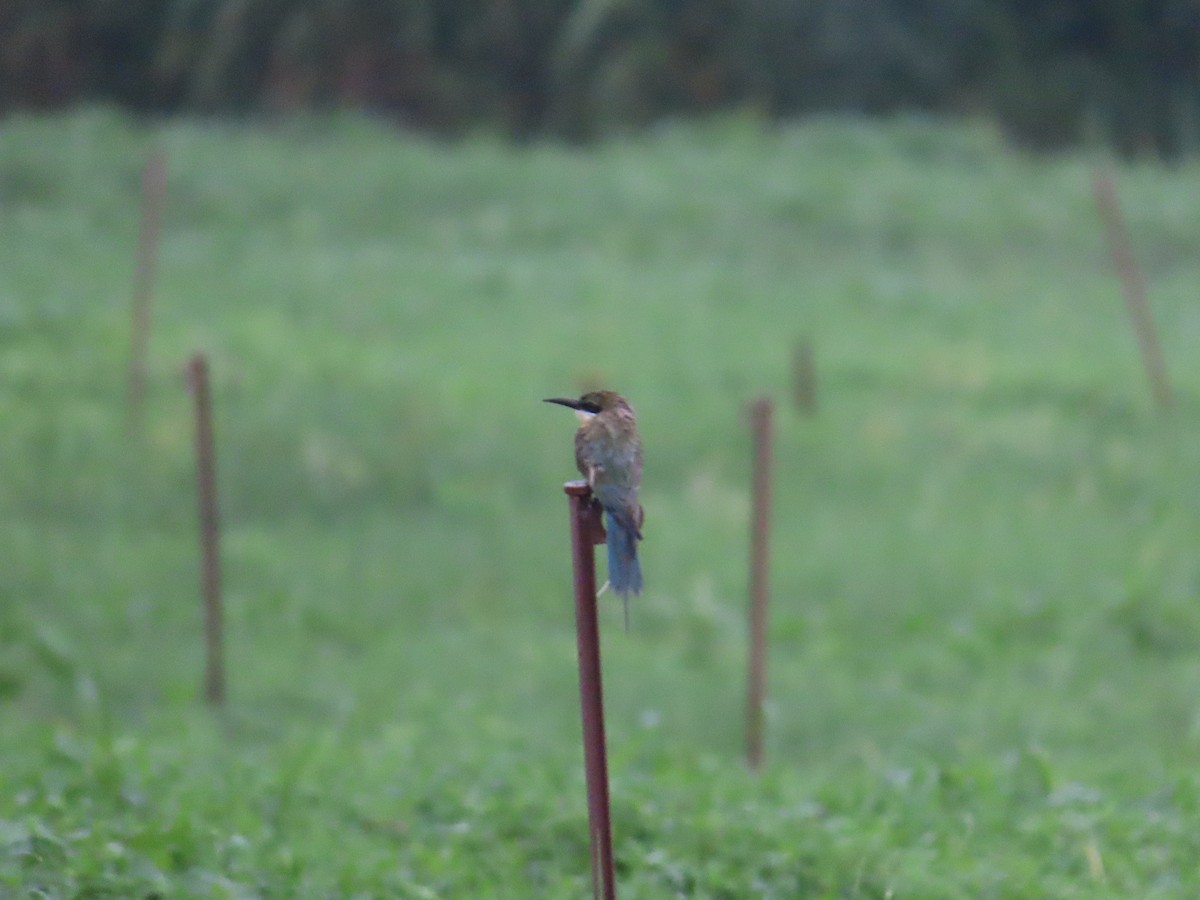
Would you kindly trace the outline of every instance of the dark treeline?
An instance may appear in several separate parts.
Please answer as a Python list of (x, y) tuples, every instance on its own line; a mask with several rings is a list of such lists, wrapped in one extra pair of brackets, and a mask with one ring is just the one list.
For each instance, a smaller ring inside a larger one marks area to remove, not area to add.
[(520, 136), (551, 134), (581, 139), (671, 116), (747, 106), (773, 117), (843, 109), (866, 113), (914, 110), (993, 118), (1015, 139), (1042, 148), (1102, 140), (1122, 151), (1172, 155), (1200, 150), (1200, 2), (1196, 0), (0, 0), (0, 111), (53, 108), (82, 101), (117, 103), (143, 113), (287, 111), (348, 106), (376, 111), (413, 126), (450, 133), (483, 124)]

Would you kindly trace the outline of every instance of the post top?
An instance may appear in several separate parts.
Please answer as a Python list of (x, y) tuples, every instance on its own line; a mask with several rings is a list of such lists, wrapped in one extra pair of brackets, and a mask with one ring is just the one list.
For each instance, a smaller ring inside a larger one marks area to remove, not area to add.
[(591, 489), (585, 480), (574, 480), (564, 483), (564, 491), (568, 496), (583, 497), (587, 496), (591, 493)]

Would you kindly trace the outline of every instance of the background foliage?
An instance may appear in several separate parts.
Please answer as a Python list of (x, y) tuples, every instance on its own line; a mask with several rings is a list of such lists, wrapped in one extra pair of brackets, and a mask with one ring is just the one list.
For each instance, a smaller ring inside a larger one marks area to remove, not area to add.
[(1168, 156), (1200, 148), (1200, 8), (1191, 0), (710, 0), (191, 0), (11, 0), (0, 13), (0, 109), (53, 107), (85, 99), (114, 102), (147, 112), (290, 110), (343, 105), (373, 110), (418, 126), (451, 133), (486, 123), (520, 136), (548, 133), (583, 138), (676, 115), (747, 105), (775, 117), (830, 110), (880, 112), (913, 109), (995, 118), (1014, 138), (1045, 147), (1087, 140)]
[[(646, 444), (646, 587), (626, 636), (617, 602), (601, 600), (616, 856), (623, 898), (1120, 898), (1200, 898), (1200, 370), (1196, 366), (1200, 164), (1116, 166), (1125, 213), (1150, 289), (1178, 402), (1169, 417), (1154, 414), (1090, 195), (1094, 158), (1011, 153), (992, 128), (827, 118), (771, 129), (750, 116), (672, 125), (583, 148), (478, 135), (447, 145), (353, 116), (295, 117), (271, 129), (183, 119), (148, 128), (106, 109), (8, 119), (0, 138), (0, 897), (524, 897), (586, 897), (588, 861), (563, 479), (572, 476), (570, 415), (539, 398), (605, 382), (634, 398)], [(791, 347), (805, 333), (817, 347), (820, 405), (814, 417), (781, 404), (777, 421), (767, 765), (759, 780), (741, 766), (748, 459), (744, 401), (762, 392), (787, 397)], [(231, 700), (221, 716), (202, 706), (191, 412), (179, 366), (199, 348), (213, 363)], [(143, 432), (129, 439), (123, 400), (141, 168), (153, 147), (170, 160)]]

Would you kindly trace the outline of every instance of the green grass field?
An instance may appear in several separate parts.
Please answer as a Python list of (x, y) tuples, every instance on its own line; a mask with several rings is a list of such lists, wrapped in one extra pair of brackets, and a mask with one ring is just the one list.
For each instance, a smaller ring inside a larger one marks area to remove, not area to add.
[[(1188, 898), (1200, 895), (1200, 374), (1199, 168), (1120, 167), (1121, 198), (1146, 274), (1178, 400), (1171, 416), (1155, 415), (1093, 205), (1090, 157), (1032, 159), (1005, 148), (989, 128), (828, 120), (773, 131), (739, 118), (581, 149), (475, 139), (444, 146), (353, 118), (253, 127), (197, 123), (141, 126), (98, 111), (0, 122), (0, 895), (15, 897), (218, 897), (578, 898), (590, 894), (564, 480), (573, 477), (570, 413), (539, 401), (603, 383), (633, 399), (646, 443), (644, 594), (624, 635), (617, 601), (601, 599), (615, 845), (623, 898)], [(763, 392), (778, 399), (767, 767), (757, 778), (742, 766), (748, 480), (747, 400)], [(214, 368), (231, 702), (216, 716), (203, 703), (190, 402), (180, 368), (199, 349)], [(140, 168), (155, 143), (168, 150), (170, 191), (159, 262), (149, 393), (141, 437), (125, 435), (124, 389)], [(803, 335), (816, 344), (820, 412), (810, 418), (789, 407), (790, 352)]]

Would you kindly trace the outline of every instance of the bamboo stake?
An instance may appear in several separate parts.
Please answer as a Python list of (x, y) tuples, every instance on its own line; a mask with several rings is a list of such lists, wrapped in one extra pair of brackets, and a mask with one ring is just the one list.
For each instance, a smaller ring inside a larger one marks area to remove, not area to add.
[(752, 479), (752, 509), (748, 616), (749, 638), (746, 723), (746, 755), (748, 767), (758, 772), (762, 766), (765, 723), (763, 712), (766, 684), (769, 528), (772, 401), (766, 397), (756, 400), (751, 409), (751, 425), (754, 448), (754, 459)]
[(147, 358), (152, 320), (153, 290), (162, 215), (165, 204), (167, 183), (165, 150), (157, 149), (147, 158), (142, 177), (141, 219), (136, 252), (136, 263), (131, 308), (131, 330), (127, 398), (127, 424), (131, 434), (140, 428), (147, 376)]
[(204, 354), (196, 354), (188, 363), (188, 379), (195, 403), (196, 425), (196, 468), (201, 568), (201, 586), (203, 602), (206, 659), (204, 683), (204, 695), (209, 704), (215, 707), (223, 705), (226, 696), (225, 673), (223, 654), (223, 627), (219, 549), (219, 523), (216, 495), (215, 460), (210, 391), (207, 362)]
[(1122, 290), (1153, 397), (1160, 410), (1168, 410), (1172, 404), (1172, 394), (1157, 332), (1148, 302), (1145, 282), (1133, 251), (1121, 210), (1113, 176), (1098, 172), (1094, 173), (1093, 186), (1098, 210), (1106, 232), (1113, 264), (1122, 286)]
[(816, 413), (817, 405), (815, 356), (811, 341), (805, 339), (797, 342), (793, 354), (793, 397), (796, 408), (801, 412), (811, 415)]
[(569, 497), (583, 740), (589, 816), (589, 838), (594, 900), (615, 900), (616, 892), (612, 848), (611, 824), (604, 719), (599, 632), (597, 616), (594, 546), (605, 541), (599, 510), (585, 481), (574, 481), (564, 484), (564, 490)]

